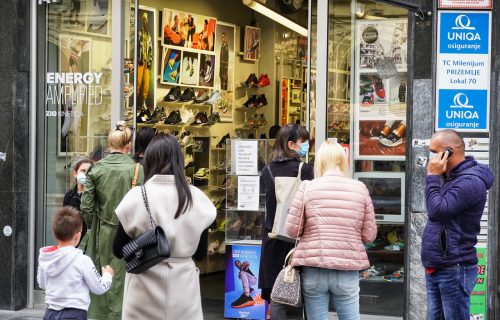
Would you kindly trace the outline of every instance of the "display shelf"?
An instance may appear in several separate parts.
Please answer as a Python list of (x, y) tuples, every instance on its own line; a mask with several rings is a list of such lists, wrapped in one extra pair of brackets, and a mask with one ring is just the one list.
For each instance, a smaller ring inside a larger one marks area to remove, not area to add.
[(188, 102), (180, 102), (176, 101), (172, 102), (160, 101), (161, 102), (157, 102), (157, 106), (169, 108), (181, 108), (183, 107), (191, 109), (198, 109), (202, 108), (211, 110), (212, 106), (213, 105), (207, 104), (199, 104)]
[(390, 280), (384, 279), (384, 276), (374, 276), (376, 277), (371, 277), (366, 279), (364, 278), (360, 278), (360, 282), (373, 283), (385, 283), (402, 284), (404, 283), (404, 279), (398, 279)]
[(348, 99), (330, 98), (328, 98), (328, 101), (332, 101), (343, 102), (350, 102), (350, 100)]
[(264, 109), (265, 109), (270, 105), (266, 105), (266, 106), (255, 108), (239, 107), (235, 107), (234, 110), (237, 111), (258, 111)]
[(211, 148), (212, 151), (226, 151), (226, 148), (220, 148), (214, 147), (216, 148)]

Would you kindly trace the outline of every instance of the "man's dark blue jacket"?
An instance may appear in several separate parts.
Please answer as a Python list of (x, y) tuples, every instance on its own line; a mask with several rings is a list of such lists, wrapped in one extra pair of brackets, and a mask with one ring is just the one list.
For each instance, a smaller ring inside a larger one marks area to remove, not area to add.
[(467, 158), (457, 166), (446, 176), (430, 175), (426, 177), (426, 203), (428, 214), (428, 222), (425, 228), (422, 241), (422, 251), (421, 256), (424, 267), (429, 268), (447, 267), (459, 264), (464, 265), (477, 265), (477, 256), (475, 247), (480, 229), (480, 223), (487, 197), (487, 190), (492, 186), (494, 178), (491, 171), (487, 166), (477, 163), (472, 156)]

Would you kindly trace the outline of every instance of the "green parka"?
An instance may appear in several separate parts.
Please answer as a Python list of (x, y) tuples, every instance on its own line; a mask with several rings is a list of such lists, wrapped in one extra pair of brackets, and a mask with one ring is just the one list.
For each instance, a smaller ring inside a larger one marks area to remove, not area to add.
[[(89, 229), (80, 246), (85, 253), (93, 260), (98, 271), (101, 272), (101, 267), (109, 265), (113, 268), (114, 272), (113, 284), (110, 290), (101, 296), (91, 294), (91, 302), (88, 313), (89, 318), (102, 320), (121, 319), (121, 315), (125, 274), (125, 265), (123, 260), (114, 257), (112, 247), (113, 241), (119, 222), (114, 211), (126, 193), (130, 190), (135, 170), (136, 164), (129, 155), (114, 153), (107, 156), (91, 166), (88, 172), (84, 190), (81, 200), (81, 212)], [(142, 184), (144, 178), (142, 165), (140, 167), (137, 181), (137, 185)]]

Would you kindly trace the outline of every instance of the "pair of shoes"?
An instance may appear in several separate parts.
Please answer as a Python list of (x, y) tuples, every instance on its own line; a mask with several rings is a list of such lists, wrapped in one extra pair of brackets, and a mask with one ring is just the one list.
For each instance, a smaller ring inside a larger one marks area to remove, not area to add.
[(398, 146), (403, 143), (403, 138), (402, 138), (406, 128), (405, 122), (401, 122), (396, 129), (395, 129), (386, 137), (380, 138), (379, 143), (387, 147), (394, 147)]
[(230, 135), (228, 132), (227, 134), (223, 136), (219, 142), (218, 144), (217, 142), (216, 148), (226, 148), (226, 140), (229, 139), (230, 139)]
[(231, 182), (230, 178), (229, 180), (225, 177), (222, 183), (219, 187), (219, 189), (223, 190), (227, 190), (227, 189), (231, 188)]
[(164, 121), (165, 124), (177, 124), (183, 121), (180, 115), (180, 111), (178, 110), (174, 110), (176, 111), (172, 111), (169, 115)]
[(257, 86), (261, 88), (264, 87), (271, 85), (270, 84), (270, 80), (267, 74), (261, 74), (258, 80)]
[(245, 80), (245, 84), (249, 87), (253, 86), (257, 86), (258, 84), (258, 80), (255, 74), (253, 73), (251, 73), (248, 77), (246, 81)]
[(220, 122), (221, 119), (220, 118), (219, 113), (214, 111), (208, 118), (206, 123), (201, 124), (210, 126), (215, 124), (219, 122)]
[(374, 265), (369, 268), (361, 271), (360, 274), (360, 279), (367, 279), (378, 276), (383, 275), (385, 272), (385, 270), (380, 268), (377, 269)]
[(262, 94), (258, 95), (250, 95), (249, 99), (243, 104), (243, 107), (248, 108), (260, 108), (264, 107), (268, 105), (267, 99), (265, 96), (265, 94)]
[(187, 147), (191, 142), (191, 141), (195, 141), (194, 140), (190, 131), (186, 131), (182, 133), (178, 139), (181, 146), (183, 146)]
[(208, 180), (210, 175), (209, 173), (209, 169), (207, 168), (200, 168), (194, 175), (194, 179), (197, 180)]
[(198, 112), (195, 117), (193, 122), (192, 125), (202, 125), (208, 122), (208, 117), (206, 113), (207, 112)]
[[(247, 126), (251, 128), (257, 128), (262, 127), (267, 125), (267, 121), (264, 116), (264, 114), (261, 114), (259, 117), (256, 113), (253, 118), (249, 119), (247, 122)], [(255, 135), (253, 137), (255, 140)]]
[(250, 296), (248, 296), (243, 293), (238, 299), (231, 303), (231, 307), (234, 308), (243, 308), (253, 306), (255, 303), (252, 297)]
[(404, 267), (403, 267), (398, 270), (394, 272), (390, 275), (387, 275), (383, 277), (385, 281), (390, 281), (388, 282), (395, 281), (403, 281), (404, 279), (405, 272), (404, 271)]
[(211, 255), (215, 254), (219, 246), (219, 241), (217, 240), (215, 240), (210, 243), (209, 242), (208, 249), (208, 255)]
[(178, 86), (171, 88), (167, 94), (167, 95), (164, 96), (163, 100), (166, 102), (173, 102), (179, 100), (182, 94), (181, 92), (181, 88)]

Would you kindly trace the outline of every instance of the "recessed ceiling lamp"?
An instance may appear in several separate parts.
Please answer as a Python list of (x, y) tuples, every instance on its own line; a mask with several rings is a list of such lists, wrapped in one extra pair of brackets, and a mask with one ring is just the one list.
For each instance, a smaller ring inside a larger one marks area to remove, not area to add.
[(308, 30), (295, 22), (276, 12), (264, 5), (254, 0), (242, 0), (242, 3), (247, 6), (259, 13), (290, 29), (299, 34), (305, 37), (309, 36), (308, 35)]

